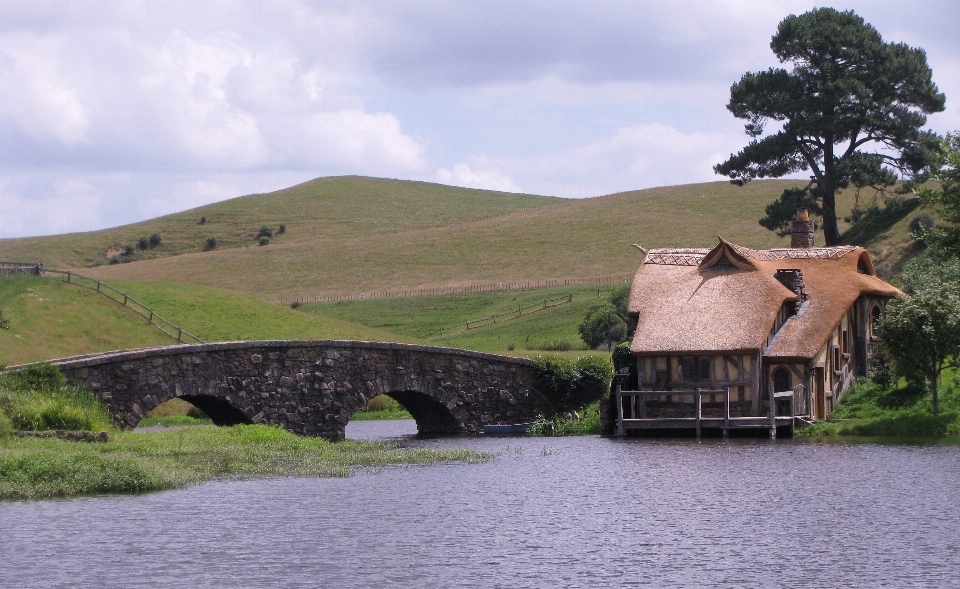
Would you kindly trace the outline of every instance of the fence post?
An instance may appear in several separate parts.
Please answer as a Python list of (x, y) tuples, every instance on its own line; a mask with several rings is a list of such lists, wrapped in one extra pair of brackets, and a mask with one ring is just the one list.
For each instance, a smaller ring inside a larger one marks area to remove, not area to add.
[(98, 294), (100, 292), (101, 282), (100, 280), (97, 280), (97, 290)]
[(699, 441), (701, 438), (701, 426), (702, 404), (702, 400), (701, 389), (697, 388), (695, 392), (695, 408), (696, 430), (696, 439)]
[(776, 409), (774, 384), (771, 380), (769, 384), (769, 408), (770, 430), (770, 439), (776, 439), (777, 435), (776, 428)]

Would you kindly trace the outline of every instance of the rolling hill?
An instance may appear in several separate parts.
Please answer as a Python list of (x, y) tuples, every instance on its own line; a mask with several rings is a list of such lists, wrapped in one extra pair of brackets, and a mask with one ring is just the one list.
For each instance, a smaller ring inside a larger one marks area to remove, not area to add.
[[(271, 194), (243, 197), (125, 227), (87, 233), (0, 241), (0, 259), (40, 260), (51, 266), (81, 267), (106, 261), (105, 253), (155, 232), (163, 238), (159, 247), (141, 254), (150, 259), (86, 268), (83, 273), (106, 280), (155, 281), (206, 285), (245, 293), (265, 299), (412, 288), (505, 280), (629, 275), (635, 271), (639, 253), (629, 245), (636, 242), (648, 247), (713, 245), (717, 234), (751, 247), (782, 246), (786, 241), (756, 225), (765, 205), (795, 181), (761, 181), (739, 188), (724, 182), (658, 188), (576, 200), (471, 190), (424, 183), (352, 177), (323, 178)], [(276, 228), (282, 222), (288, 229), (265, 247), (255, 245), (254, 237), (261, 224)], [(217, 236), (217, 249), (201, 251), (206, 236)]]
[[(132, 225), (79, 234), (0, 240), (0, 259), (44, 262), (51, 267), (71, 267), (115, 285), (205, 340), (331, 338), (401, 341), (523, 354), (543, 344), (558, 341), (579, 343), (575, 327), (592, 300), (587, 286), (531, 292), (361, 301), (305, 306), (296, 310), (269, 303), (274, 299), (501, 281), (633, 275), (640, 255), (630, 244), (639, 243), (647, 247), (714, 245), (717, 235), (754, 248), (781, 246), (788, 242), (756, 224), (765, 206), (793, 181), (754, 181), (741, 189), (724, 182), (658, 188), (577, 200), (464, 189), (424, 183), (353, 177), (322, 178), (271, 194), (247, 196)], [(0, 306), (15, 325), (10, 331), (0, 331), (0, 363), (11, 364), (66, 355), (171, 343), (168, 339), (125, 310), (93, 294), (49, 279), (0, 279)], [(921, 249), (909, 235), (909, 221), (927, 212), (908, 205), (855, 224), (845, 236), (871, 249), (880, 268), (892, 274)], [(438, 333), (440, 328), (502, 312), (529, 299), (568, 293), (574, 294), (574, 303), (478, 330)], [(162, 238), (159, 246), (136, 254), (140, 260), (108, 266), (105, 253), (157, 232)], [(261, 224), (277, 229), (282, 222), (287, 230), (266, 246), (252, 245)], [(202, 251), (207, 236), (217, 236), (218, 248)]]

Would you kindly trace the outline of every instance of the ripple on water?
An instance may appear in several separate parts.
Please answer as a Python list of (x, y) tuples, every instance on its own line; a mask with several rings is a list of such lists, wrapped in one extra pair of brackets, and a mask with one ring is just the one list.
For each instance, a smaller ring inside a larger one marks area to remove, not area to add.
[(136, 497), (107, 497), (0, 505), (0, 587), (96, 586), (111, 587), (374, 587), (598, 587), (603, 586), (688, 587), (950, 587), (960, 575), (960, 507), (956, 500), (960, 474), (960, 446), (852, 444), (787, 441), (612, 440), (593, 437), (559, 438), (416, 438), (410, 422), (355, 422), (347, 429), (350, 437), (397, 439), (403, 444), (434, 448), (466, 447), (499, 453), (491, 464), (418, 466), (362, 471), (350, 479), (304, 479), (218, 480), (185, 489)]

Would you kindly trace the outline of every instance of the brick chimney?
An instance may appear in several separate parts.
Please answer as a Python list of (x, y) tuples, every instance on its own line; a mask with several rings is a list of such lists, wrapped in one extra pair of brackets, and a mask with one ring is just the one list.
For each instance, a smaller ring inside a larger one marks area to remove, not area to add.
[(797, 215), (791, 226), (791, 248), (814, 248), (814, 223), (809, 218), (809, 214), (807, 209), (802, 208), (797, 210)]

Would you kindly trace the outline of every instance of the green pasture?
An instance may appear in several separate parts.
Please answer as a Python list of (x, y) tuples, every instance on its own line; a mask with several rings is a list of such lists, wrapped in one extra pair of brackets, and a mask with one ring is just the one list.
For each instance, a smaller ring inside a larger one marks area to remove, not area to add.
[(10, 330), (0, 330), (0, 365), (13, 365), (81, 354), (169, 344), (171, 340), (132, 312), (92, 291), (51, 278), (28, 276), (0, 278), (0, 308), (10, 323)]
[[(591, 306), (606, 301), (607, 294), (616, 284), (604, 283), (595, 285), (580, 285), (528, 290), (470, 294), (372, 299), (302, 305), (296, 310), (308, 314), (319, 315), (391, 333), (397, 340), (504, 354), (531, 355), (564, 347), (582, 354), (586, 347), (576, 329)], [(483, 326), (467, 329), (466, 323), (488, 318), (500, 314), (496, 322), (488, 321)], [(537, 308), (553, 298), (548, 308)], [(527, 307), (521, 316), (517, 311)]]

